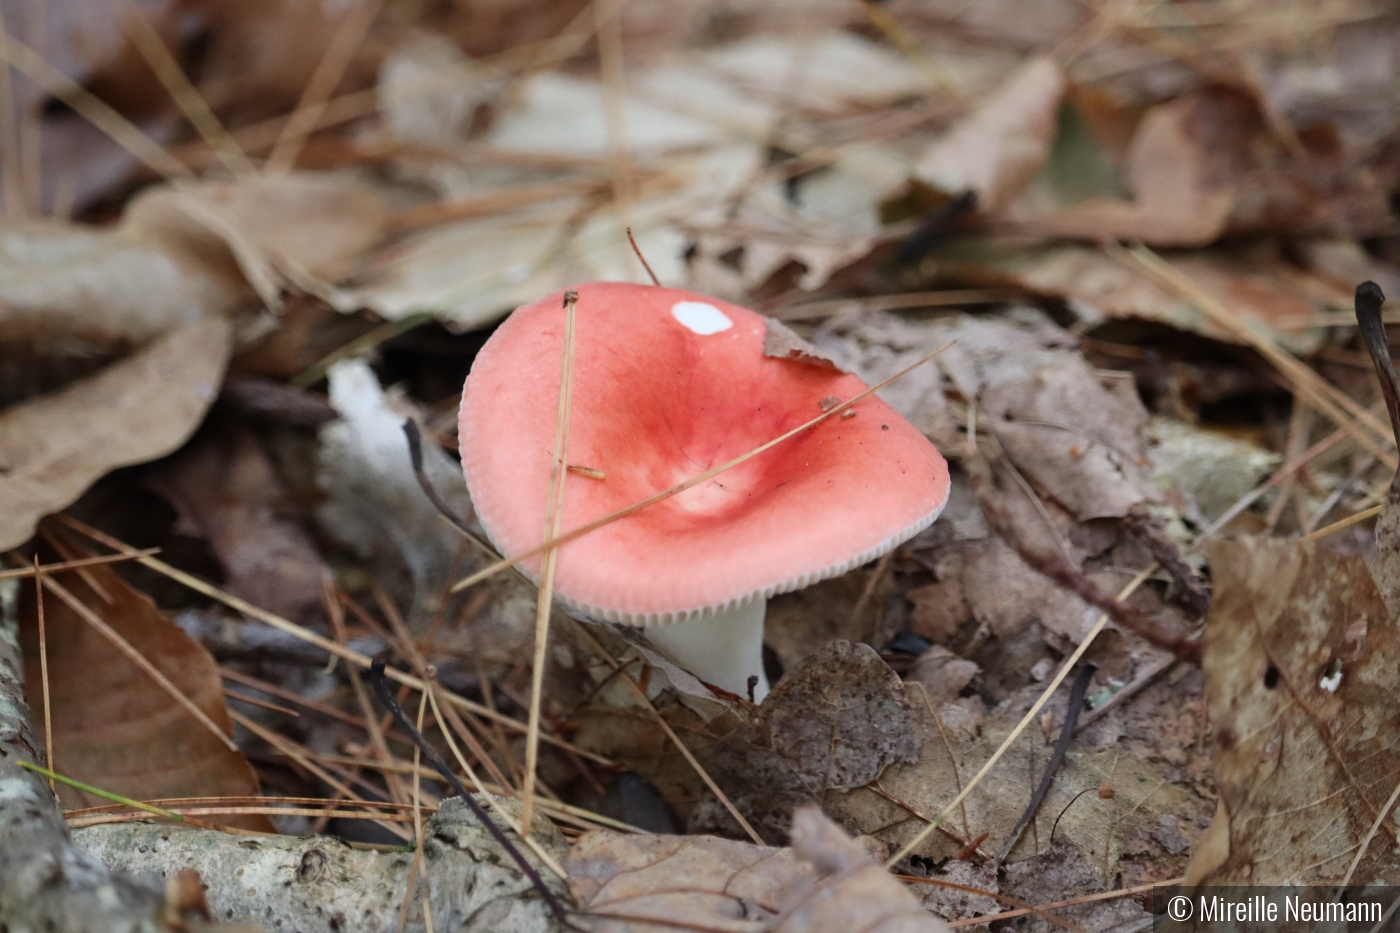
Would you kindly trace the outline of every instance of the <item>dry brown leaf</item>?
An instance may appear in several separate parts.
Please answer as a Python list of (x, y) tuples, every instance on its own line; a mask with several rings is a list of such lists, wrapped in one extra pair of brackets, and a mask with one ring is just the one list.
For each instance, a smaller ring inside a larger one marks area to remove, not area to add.
[(208, 263), (184, 250), (173, 253), (163, 244), (98, 228), (31, 221), (4, 224), (0, 245), (0, 342), (79, 337), (104, 345), (140, 344), (211, 313), (221, 312), (252, 293), (232, 262)]
[(125, 212), (121, 229), (127, 236), (164, 246), (173, 255), (188, 254), (215, 266), (230, 253), (247, 282), (266, 305), (279, 307), (279, 290), (289, 286), (311, 291), (329, 291), (325, 283), (348, 275), (356, 259), (383, 235), (387, 221), (386, 206), (378, 193), (352, 176), (305, 172), (262, 176), (238, 182), (209, 182), (156, 189), (132, 202)]
[(1383, 811), (1400, 778), (1400, 751), (1394, 740), (1400, 727), (1394, 699), (1400, 687), (1400, 637), (1361, 557), (1328, 551), (1324, 543), (1251, 538), (1211, 543), (1207, 548), (1214, 587), (1205, 638), (1205, 691), (1214, 733), (1214, 770), (1220, 795), (1217, 817), (1187, 873), (1188, 884), (1322, 884), (1340, 881), (1360, 854), (1352, 883), (1363, 885), (1394, 879), (1399, 862), (1395, 853), (1398, 826), (1393, 810)]
[(1026, 475), (1053, 493), (1056, 499), (1079, 520), (1121, 516), (1144, 499), (1145, 488), (1140, 433), (1149, 416), (1135, 394), (1128, 399), (1114, 392), (1078, 354), (1065, 354), (1060, 366), (1038, 368), (1013, 382), (988, 383), (979, 396), (985, 428), (993, 434), (1009, 456)]
[(1077, 622), (1088, 610), (1087, 604), (1030, 568), (1012, 549), (996, 538), (986, 540), (956, 543), (939, 549), (933, 561), (937, 582), (911, 590), (908, 595), (914, 606), (910, 630), (934, 641), (946, 641), (969, 619), (986, 626), (999, 641), (1010, 643), (1037, 621), (1048, 627), (1061, 627), (1070, 620)]
[(1128, 152), (1127, 177), (1136, 199), (1131, 202), (1095, 198), (1053, 214), (1027, 220), (1025, 226), (1037, 232), (1070, 238), (1140, 240), (1154, 246), (1200, 246), (1214, 241), (1225, 230), (1247, 169), (1236, 152), (1254, 126), (1241, 125), (1230, 98), (1208, 92), (1171, 100), (1150, 110), (1141, 121)]
[(772, 318), (765, 321), (764, 357), (785, 359), (820, 368), (837, 369), (836, 364), (816, 349), (779, 320)]
[[(141, 800), (176, 797), (248, 796), (258, 794), (257, 776), (242, 754), (231, 750), (69, 606), (47, 591), (44, 597), (55, 770), (99, 788)], [(150, 598), (129, 586), (112, 568), (98, 564), (85, 572), (102, 590), (101, 595), (79, 574), (64, 574), (60, 583), (145, 657), (230, 736), (233, 732), (215, 660), (202, 646), (163, 616)], [(21, 639), (26, 661), (26, 693), (36, 733), (44, 732), (43, 698), (33, 584), (21, 589)], [(271, 832), (265, 816), (209, 817), (214, 822)], [(102, 801), (60, 784), (59, 797), (69, 808), (102, 805)]]
[(868, 645), (837, 641), (805, 659), (778, 682), (761, 708), (760, 721), (771, 749), (786, 760), (816, 789), (850, 789), (874, 781), (889, 764), (914, 760), (917, 750), (911, 731), (913, 723), (900, 680)]
[[(950, 275), (964, 274), (976, 281), (992, 281), (1064, 298), (1086, 323), (1097, 324), (1108, 318), (1149, 320), (1225, 342), (1237, 343), (1239, 338), (1214, 324), (1190, 302), (1096, 248), (1062, 245), (1033, 250), (1006, 249), (987, 243), (988, 249), (974, 260), (969, 253), (940, 263)], [(1173, 256), (1173, 266), (1255, 326), (1261, 326), (1285, 348), (1298, 355), (1308, 355), (1321, 347), (1325, 333), (1306, 324), (1322, 312), (1349, 307), (1350, 298), (1330, 282), (1286, 264), (1277, 255), (1210, 251)]]
[(0, 412), (0, 549), (14, 547), (30, 537), (39, 518), (72, 504), (91, 483), (112, 469), (154, 459), (175, 450), (191, 435), (217, 394), (231, 347), (231, 324), (219, 317), (211, 317), (179, 328), (143, 349), (93, 375), (52, 394), (25, 401)]
[(728, 43), (701, 56), (704, 65), (721, 73), (745, 95), (821, 113), (839, 113), (857, 106), (876, 107), (925, 94), (934, 88), (928, 77), (897, 50), (843, 29), (831, 29), (813, 37), (799, 33), (757, 35), (742, 41)]
[(1301, 144), (1290, 150), (1261, 114), (1254, 99), (1237, 90), (1211, 87), (1169, 100), (1149, 110), (1138, 125), (1126, 155), (1126, 180), (1135, 198), (1131, 201), (1095, 197), (1045, 215), (1028, 203), (1018, 204), (1013, 216), (1024, 219), (1028, 232), (1093, 240), (1139, 240), (1162, 247), (1203, 246), (1224, 235), (1276, 234), (1285, 231), (1362, 237), (1383, 227), (1387, 212), (1375, 174), (1356, 164), (1361, 153), (1344, 151), (1334, 143), (1328, 152), (1311, 152), (1300, 159)]
[[(876, 778), (893, 762), (911, 760), (917, 750), (911, 735), (912, 719), (900, 680), (869, 646), (839, 641), (819, 647), (786, 673), (756, 712), (751, 705), (718, 700), (696, 680), (647, 649), (633, 649), (616, 634), (600, 627), (589, 627), (614, 657), (626, 662), (634, 651), (649, 665), (643, 682), (651, 699), (710, 774), (767, 841), (783, 839), (795, 806), (818, 799), (828, 787), (853, 788)], [(584, 647), (573, 645), (567, 626), (555, 640), (555, 678), (550, 692), (578, 729), (573, 740), (581, 746), (624, 762), (654, 784), (691, 832), (738, 833), (738, 826), (624, 685)]]
[(317, 290), (349, 270), (350, 261), (382, 236), (386, 217), (383, 202), (371, 188), (347, 176), (300, 173), (239, 182), (209, 182), (151, 188), (131, 200), (120, 223), (111, 229), (46, 222), (6, 223), (0, 241), (0, 342), (77, 336), (104, 345), (138, 345), (204, 316), (223, 312), (256, 296), (275, 307), (284, 286)]
[[(913, 719), (902, 682), (869, 645), (836, 641), (807, 656), (780, 679), (764, 702), (754, 725), (736, 730), (697, 754), (703, 765), (765, 839), (781, 840), (797, 804), (818, 800), (826, 790), (848, 790), (876, 780), (892, 764), (916, 760), (918, 750), (913, 731)], [(732, 833), (737, 829), (728, 813), (709, 795), (689, 814), (688, 829), (693, 832), (716, 831)]]
[(935, 645), (918, 657), (907, 675), (909, 680), (921, 684), (931, 703), (937, 706), (953, 702), (981, 670), (976, 663), (959, 657), (940, 645)]
[(1067, 84), (1059, 65), (1049, 58), (1034, 58), (1012, 75), (992, 96), (921, 156), (915, 169), (918, 177), (953, 195), (968, 190), (976, 192), (980, 210), (990, 213), (1001, 210), (1020, 194), (1044, 165), (1057, 129), (1056, 115)]
[(944, 372), (961, 395), (978, 403), (979, 431), (991, 431), (1003, 445), (1012, 461), (1079, 519), (1122, 515), (1151, 493), (1145, 479), (1140, 434), (1148, 415), (1134, 393), (1124, 393), (1085, 361), (1072, 336), (1037, 312), (1025, 311), (1000, 319), (961, 317), (938, 323), (915, 322), (887, 314), (865, 314), (854, 320), (832, 322), (816, 346), (842, 366), (871, 382), (885, 378), (934, 348), (951, 344), (934, 365), (922, 367), (882, 393), (883, 397), (946, 452), (961, 447), (964, 417), (953, 414), (944, 392)]
[(171, 461), (160, 466), (150, 482), (177, 507), (184, 530), (206, 538), (225, 570), (225, 588), (233, 594), (284, 617), (305, 623), (318, 615), (323, 588), (323, 564), (313, 542), (300, 525), (277, 512), (286, 493), (255, 436), (243, 427), (229, 426), (204, 433)]
[[(1093, 752), (1072, 745), (1035, 820), (1009, 855), (1008, 865), (1034, 859), (1084, 858), (1102, 884), (1110, 884), (1126, 860), (1147, 859), (1168, 878), (1174, 867), (1185, 863), (1185, 848), (1159, 838), (1165, 817), (1173, 825), (1176, 838), (1189, 839), (1201, 808), (1186, 792), (1156, 772), (1149, 763), (1113, 747)], [(939, 814), (1003, 740), (1030, 701), (1025, 695), (1001, 706), (993, 716), (983, 717), (980, 700), (960, 700), (938, 708), (939, 723), (913, 685), (907, 685), (914, 711), (921, 758), (915, 763), (893, 765), (882, 773), (879, 784), (887, 797), (866, 788), (826, 794), (823, 809), (850, 832), (866, 833), (892, 846), (902, 846), (926, 825), (924, 818)], [(946, 833), (934, 833), (914, 853), (941, 863), (956, 856), (966, 843), (987, 833), (982, 852), (996, 852), (1010, 833), (1040, 779), (1049, 751), (1049, 743), (1034, 730), (1020, 739), (945, 823)], [(1107, 778), (1118, 791), (1109, 801), (1090, 793), (1075, 800), (1079, 791), (1096, 788)]]
[(861, 843), (848, 837), (814, 806), (797, 810), (792, 822), (793, 849), (779, 849), (704, 836), (625, 835), (597, 830), (580, 837), (565, 862), (571, 893), (590, 914), (589, 929), (602, 933), (644, 933), (680, 918), (697, 929), (741, 933), (943, 933), (947, 925), (921, 907), (917, 898), (879, 865)]
[(682, 917), (699, 927), (736, 933), (759, 933), (781, 913), (785, 894), (799, 878), (811, 878), (811, 870), (786, 849), (761, 847), (748, 843), (703, 836), (629, 835), (593, 830), (578, 839), (564, 863), (570, 889), (578, 903), (592, 914), (589, 928), (600, 933), (649, 933), (656, 925), (639, 920), (601, 919), (607, 916), (674, 920)]
[(860, 843), (852, 839), (815, 806), (799, 808), (794, 815), (792, 829), (793, 851), (823, 876), (772, 928), (772, 933), (948, 933), (950, 927), (923, 907), (918, 898), (877, 863)]

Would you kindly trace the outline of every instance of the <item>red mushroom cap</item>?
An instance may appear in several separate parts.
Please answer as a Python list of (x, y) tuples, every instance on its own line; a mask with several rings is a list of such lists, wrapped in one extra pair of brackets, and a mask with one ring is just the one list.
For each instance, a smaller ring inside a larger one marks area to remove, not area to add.
[[(554, 591), (562, 602), (592, 618), (638, 625), (678, 621), (800, 588), (851, 569), (887, 552), (931, 524), (945, 505), (950, 487), (947, 463), (927, 438), (873, 394), (853, 407), (855, 417), (836, 416), (706, 482), (569, 542), (559, 552)], [(855, 375), (764, 355), (765, 319), (752, 311), (706, 296), (674, 289), (618, 283), (593, 283), (577, 286), (574, 382), (568, 463), (603, 472), (604, 479), (568, 474), (562, 528), (568, 530), (632, 504), (734, 458), (819, 415), (830, 398), (848, 399), (866, 388)], [(476, 511), (491, 539), (509, 556), (542, 542), (558, 401), (565, 312), (560, 291), (515, 311), (484, 344), (466, 381), (459, 423), (463, 467)], [(521, 563), (528, 573), (538, 575), (538, 557)]]

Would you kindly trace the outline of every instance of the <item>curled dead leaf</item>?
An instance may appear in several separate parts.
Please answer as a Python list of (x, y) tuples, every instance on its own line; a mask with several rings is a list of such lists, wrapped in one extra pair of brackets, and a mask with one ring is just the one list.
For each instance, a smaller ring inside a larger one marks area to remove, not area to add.
[(57, 392), (28, 400), (0, 412), (0, 549), (14, 547), (30, 537), (39, 519), (72, 503), (98, 478), (117, 467), (153, 460), (176, 449), (190, 436), (215, 398), (231, 348), (231, 325), (221, 317), (211, 317), (183, 326), (128, 357)]
[(758, 933), (780, 914), (784, 895), (798, 879), (811, 877), (811, 870), (799, 861), (791, 850), (761, 847), (748, 843), (703, 836), (626, 835), (595, 830), (580, 837), (564, 862), (572, 895), (592, 915), (590, 927), (600, 933), (640, 933), (654, 928), (645, 918), (668, 920), (683, 916), (697, 925), (739, 933)]
[(912, 893), (880, 866), (859, 843), (848, 836), (814, 805), (796, 810), (792, 828), (793, 851), (825, 877), (805, 893), (772, 928), (772, 933), (949, 933), (948, 925), (926, 910)]
[(323, 564), (307, 532), (295, 521), (278, 513), (278, 507), (286, 492), (255, 435), (245, 428), (220, 424), (220, 429), (204, 431), (168, 463), (160, 464), (149, 481), (177, 508), (183, 528), (208, 540), (225, 571), (225, 587), (229, 592), (289, 619), (304, 621), (320, 616)]
[[(770, 318), (765, 323), (764, 356), (795, 361), (807, 365), (831, 369), (838, 369), (835, 363), (787, 326), (777, 319)], [(831, 406), (823, 407), (826, 411), (837, 403), (833, 402)]]
[(1235, 156), (1236, 146), (1223, 144), (1219, 134), (1205, 131), (1212, 127), (1241, 138), (1248, 129), (1222, 112), (1228, 101), (1208, 93), (1184, 96), (1156, 106), (1143, 117), (1128, 152), (1127, 175), (1136, 197), (1130, 202), (1103, 198), (1093, 199), (1027, 222), (1030, 229), (1056, 236), (1097, 240), (1105, 237), (1127, 240), (1139, 240), (1155, 246), (1202, 246), (1214, 241), (1224, 231), (1247, 169)]
[(76, 336), (104, 345), (138, 345), (208, 315), (220, 313), (255, 297), (276, 308), (284, 286), (324, 292), (325, 283), (348, 273), (352, 259), (382, 236), (387, 215), (378, 193), (349, 177), (314, 173), (297, 173), (236, 182), (207, 182), (150, 188), (132, 200), (118, 225), (110, 229), (72, 224), (25, 222), (0, 225), (0, 342)]
[(975, 191), (980, 209), (988, 213), (1000, 210), (1022, 192), (1045, 163), (1057, 128), (1056, 114), (1067, 85), (1061, 67), (1050, 58), (1035, 58), (1020, 68), (984, 103), (923, 154), (916, 167), (918, 177), (950, 193)]

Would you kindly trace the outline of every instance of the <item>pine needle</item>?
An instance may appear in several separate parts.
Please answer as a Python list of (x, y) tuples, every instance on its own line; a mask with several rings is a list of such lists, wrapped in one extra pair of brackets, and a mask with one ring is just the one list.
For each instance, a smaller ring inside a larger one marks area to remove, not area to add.
[[(1073, 668), (1087, 651), (1109, 620), (1108, 614), (1103, 612), (1037, 700), (990, 758), (934, 820), (886, 861), (886, 867), (891, 868), (921, 845), (969, 795), (1021, 734), (1032, 722)], [(1132, 579), (1117, 596), (1119, 601), (1125, 600), (1159, 568), (1154, 562)]]
[[(525, 767), (522, 786), (522, 825), (527, 835), (532, 822), (538, 755), (539, 727), (553, 585), (558, 556), (556, 547), (544, 551), (538, 594), (531, 698), (528, 718)], [(546, 511), (546, 526), (544, 536), (547, 540), (557, 537), (562, 524), (572, 401), (577, 291), (565, 291), (563, 306), (566, 315), (561, 366), (561, 378), (550, 486)]]
[[(33, 557), (37, 622), (38, 631), (45, 735), (45, 747), (46, 763), (50, 769), (55, 766), (53, 743), (54, 737), (51, 713), (51, 701), (46, 629), (43, 593), (43, 580), (37, 552)], [(50, 791), (54, 791), (54, 780), (51, 776), (49, 780)]]
[(257, 171), (237, 143), (223, 126), (198, 90), (191, 82), (153, 26), (133, 0), (123, 0), (121, 14), (127, 35), (190, 123), (216, 154), (236, 179), (254, 175)]
[(0, 32), (0, 61), (15, 67), (46, 92), (69, 106), (152, 171), (168, 180), (189, 180), (195, 176), (190, 168), (178, 160), (117, 111), (47, 62), (38, 52), (4, 32)]

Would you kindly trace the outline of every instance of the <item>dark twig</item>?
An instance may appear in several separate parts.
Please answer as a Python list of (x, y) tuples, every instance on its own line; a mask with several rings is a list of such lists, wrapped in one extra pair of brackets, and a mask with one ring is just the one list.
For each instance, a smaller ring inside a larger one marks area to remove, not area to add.
[(634, 253), (646, 271), (655, 286), (660, 287), (661, 283), (641, 251), (633, 235), (631, 227), (626, 227), (626, 235), (630, 245)]
[(488, 559), (494, 561), (499, 560), (501, 556), (492, 545), (473, 531), (468, 524), (449, 507), (432, 485), (424, 470), (422, 445), (420, 431), (416, 422), (412, 419), (406, 419), (403, 425), (403, 430), (407, 438), (413, 472), (420, 487), (441, 516), (469, 541)]
[(908, 265), (917, 262), (950, 235), (956, 223), (977, 207), (978, 198), (974, 191), (968, 190), (939, 208), (921, 222), (900, 247), (897, 257), (899, 263)]
[(1048, 761), (1041, 781), (1028, 805), (996, 859), (998, 863), (1003, 861), (1018, 841), (1025, 828), (1036, 815), (1053, 783), (1054, 778), (1061, 765), (1075, 734), (1077, 721), (1084, 702), (1088, 687), (1096, 668), (1092, 663), (1086, 663), (1081, 669), (1072, 686), (1065, 718), (1059, 738)]
[(1386, 296), (1375, 282), (1367, 281), (1357, 287), (1355, 294), (1355, 311), (1361, 336), (1369, 352), (1376, 370), (1395, 436), (1400, 445), (1400, 381), (1391, 359), (1381, 313)]
[(411, 418), (405, 420), (402, 427), (407, 439), (413, 472), (418, 483), (429, 500), (444, 518), (468, 538), (477, 539), (476, 535), (463, 519), (456, 514), (446, 503), (431, 484), (424, 471), (422, 444), (420, 430), (416, 422)]
[(1067, 590), (1073, 592), (1086, 602), (1101, 609), (1121, 628), (1133, 632), (1159, 648), (1170, 651), (1182, 660), (1199, 665), (1202, 648), (1200, 642), (1190, 639), (1159, 620), (1103, 591), (1060, 554), (1035, 548), (1021, 532), (1014, 518), (1005, 507), (992, 475), (991, 464), (978, 448), (964, 456), (963, 465), (968, 473), (971, 487), (991, 529), (1017, 553), (1029, 566)]
[[(493, 545), (474, 532), (445, 502), (432, 485), (424, 470), (421, 437), (418, 425), (411, 419), (407, 419), (402, 426), (408, 442), (413, 472), (420, 487), (442, 517), (460, 533), (490, 561), (495, 562), (502, 560), (502, 556)], [(512, 567), (518, 577), (533, 586), (535, 582), (517, 566)]]
[(1204, 583), (1184, 560), (1179, 548), (1166, 534), (1160, 521), (1151, 514), (1145, 505), (1141, 503), (1132, 507), (1124, 518), (1124, 525), (1148, 550), (1156, 561), (1168, 572), (1180, 590), (1180, 599), (1193, 613), (1202, 618), (1208, 613), (1210, 605), (1210, 595)]
[[(1372, 358), (1397, 442), (1400, 443), (1400, 381), (1390, 357), (1389, 348), (1381, 316), (1385, 295), (1374, 282), (1366, 281), (1357, 287), (1355, 295), (1355, 310), (1361, 336)], [(1377, 554), (1371, 565), (1371, 574), (1393, 620), (1400, 615), (1400, 472), (1396, 473), (1390, 485), (1386, 501), (1375, 527)]]
[(338, 419), (339, 415), (324, 396), (274, 380), (256, 377), (233, 376), (226, 379), (217, 402), (219, 406), (254, 420), (297, 427), (314, 428)]
[(569, 920), (565, 909), (521, 851), (511, 841), (462, 784), (436, 749), (427, 742), (401, 708), (385, 676), (385, 662), (377, 660), (372, 663), (369, 675), (371, 686), (381, 703), (390, 713), (401, 729), (410, 737), (433, 767), (463, 800), (476, 818), (497, 842), (514, 860), (538, 892), (558, 921), (568, 929), (578, 929)]

